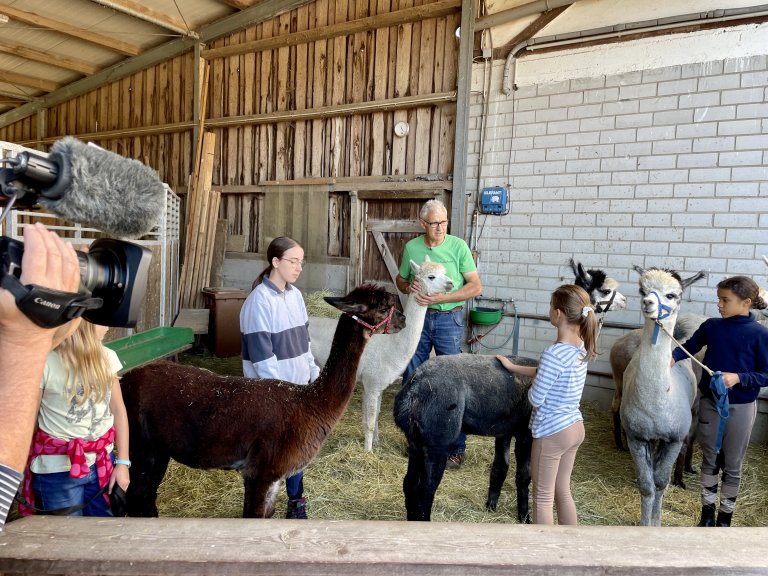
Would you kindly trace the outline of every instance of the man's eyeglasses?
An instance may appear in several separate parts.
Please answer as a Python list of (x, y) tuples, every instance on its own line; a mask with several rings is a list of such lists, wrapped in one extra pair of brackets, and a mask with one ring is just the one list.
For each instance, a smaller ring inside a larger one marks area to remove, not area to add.
[(441, 227), (447, 227), (448, 222), (447, 220), (441, 221), (436, 221), (432, 222), (428, 221), (422, 219), (423, 222), (429, 226), (434, 229), (437, 229)]
[(296, 258), (282, 258), (280, 259), (290, 263), (294, 266), (299, 266), (303, 268), (306, 264), (306, 260), (300, 260)]

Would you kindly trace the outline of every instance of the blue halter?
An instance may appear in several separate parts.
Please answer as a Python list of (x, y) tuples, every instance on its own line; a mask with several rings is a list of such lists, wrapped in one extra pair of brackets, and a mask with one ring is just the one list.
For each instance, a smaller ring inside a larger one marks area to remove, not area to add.
[(652, 344), (656, 345), (661, 325), (660, 321), (665, 319), (669, 317), (671, 313), (671, 308), (662, 303), (659, 297), (656, 292), (649, 293), (655, 297), (656, 297), (658, 305), (659, 313), (655, 321), (655, 325), (652, 337)]

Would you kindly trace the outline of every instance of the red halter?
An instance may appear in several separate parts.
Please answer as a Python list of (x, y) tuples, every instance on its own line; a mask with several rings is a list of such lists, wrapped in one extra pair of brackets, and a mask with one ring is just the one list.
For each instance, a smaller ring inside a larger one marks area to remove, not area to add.
[(349, 314), (350, 317), (358, 323), (369, 329), (374, 334), (380, 327), (384, 326), (383, 334), (387, 334), (391, 325), (392, 318), (395, 308), (396, 307), (392, 306), (389, 311), (386, 317), (382, 321), (375, 325), (371, 325), (364, 320), (354, 315)]

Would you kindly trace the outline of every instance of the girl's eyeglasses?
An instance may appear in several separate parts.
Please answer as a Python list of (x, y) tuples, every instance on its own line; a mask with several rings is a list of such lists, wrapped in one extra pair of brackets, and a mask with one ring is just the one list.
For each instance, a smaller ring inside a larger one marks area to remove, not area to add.
[(300, 260), (296, 258), (282, 258), (280, 259), (290, 263), (294, 266), (299, 266), (303, 268), (306, 264), (306, 260)]

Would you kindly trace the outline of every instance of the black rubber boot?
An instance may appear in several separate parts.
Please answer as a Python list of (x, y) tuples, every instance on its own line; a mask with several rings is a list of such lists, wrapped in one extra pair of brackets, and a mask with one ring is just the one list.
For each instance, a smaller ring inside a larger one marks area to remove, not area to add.
[(698, 527), (715, 527), (715, 513), (716, 509), (715, 504), (707, 504), (702, 506), (701, 517)]
[(732, 513), (727, 513), (720, 510), (717, 515), (716, 524), (717, 527), (731, 527)]

